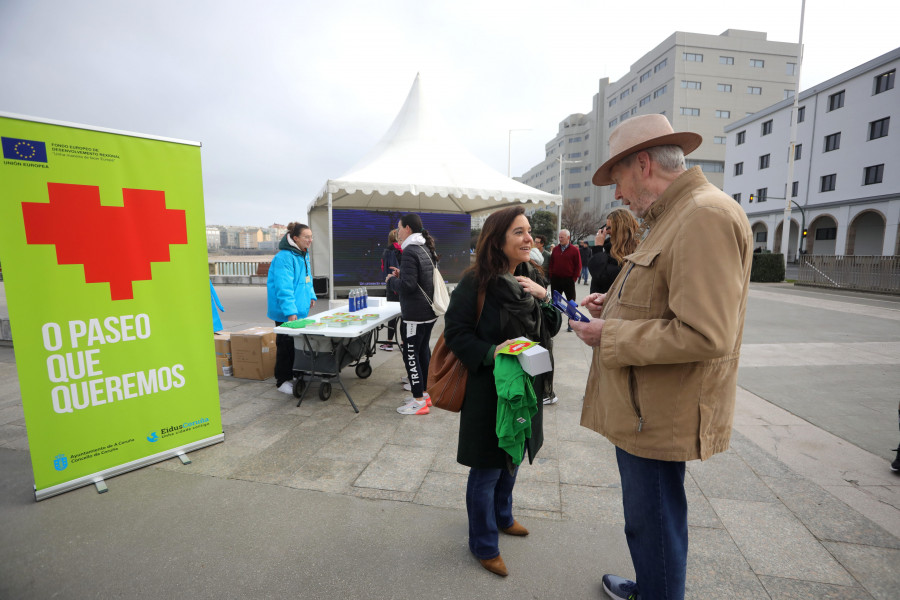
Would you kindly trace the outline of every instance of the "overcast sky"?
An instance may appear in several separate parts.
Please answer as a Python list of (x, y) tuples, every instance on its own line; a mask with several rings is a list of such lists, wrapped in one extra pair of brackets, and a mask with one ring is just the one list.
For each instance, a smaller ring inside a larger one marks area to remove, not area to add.
[[(322, 1), (139, 0), (0, 0), (0, 111), (201, 142), (207, 223), (263, 226), (305, 218), (305, 208), (329, 178), (337, 178), (355, 164), (387, 131), (419, 72), (436, 107), (464, 145), (499, 172), (506, 174), (509, 128), (529, 128), (512, 133), (512, 175), (519, 175), (544, 158), (544, 144), (556, 134), (558, 123), (571, 113), (588, 112), (602, 76), (614, 81), (626, 74), (633, 63), (676, 30), (718, 35), (728, 28), (767, 31), (769, 40), (797, 42), (799, 35), (801, 0), (645, 0), (639, 3), (566, 0), (539, 2), (496, 0), (342, 0)], [(803, 90), (897, 47), (898, 0), (807, 1), (801, 86)]]

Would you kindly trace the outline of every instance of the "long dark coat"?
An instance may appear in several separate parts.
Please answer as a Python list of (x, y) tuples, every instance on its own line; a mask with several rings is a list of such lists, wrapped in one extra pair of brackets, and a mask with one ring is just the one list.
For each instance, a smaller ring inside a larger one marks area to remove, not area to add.
[[(463, 465), (479, 468), (505, 468), (507, 454), (499, 447), (496, 432), (497, 394), (493, 375), (493, 350), (508, 337), (500, 330), (501, 306), (495, 298), (486, 295), (483, 311), (476, 327), (478, 294), (474, 274), (470, 272), (464, 276), (451, 295), (449, 307), (445, 315), (444, 338), (449, 347), (468, 369), (466, 397), (460, 413), (460, 425), (457, 461)], [(543, 442), (542, 419), (543, 405), (539, 396), (537, 413), (532, 419), (532, 437), (525, 442), (530, 463), (532, 462)], [(545, 324), (552, 336), (558, 333), (562, 320), (559, 312), (550, 305), (542, 307)], [(542, 376), (538, 376), (534, 383), (535, 390), (543, 389)]]

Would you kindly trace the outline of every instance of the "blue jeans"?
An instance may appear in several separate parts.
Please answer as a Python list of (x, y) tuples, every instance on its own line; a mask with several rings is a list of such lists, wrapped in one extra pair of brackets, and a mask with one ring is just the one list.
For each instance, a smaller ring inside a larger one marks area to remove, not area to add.
[(616, 447), (616, 454), (622, 486), (626, 537), (635, 571), (640, 596), (645, 599), (662, 600), (684, 600), (688, 544), (687, 503), (684, 487), (685, 463), (639, 458)]
[(469, 549), (477, 558), (484, 560), (495, 558), (499, 555), (499, 529), (511, 527), (514, 522), (512, 511), (512, 492), (517, 475), (512, 475), (505, 469), (471, 468), (468, 479), (466, 497), (469, 528)]
[(589, 271), (587, 266), (582, 266), (581, 278), (585, 284), (588, 282), (589, 275)]

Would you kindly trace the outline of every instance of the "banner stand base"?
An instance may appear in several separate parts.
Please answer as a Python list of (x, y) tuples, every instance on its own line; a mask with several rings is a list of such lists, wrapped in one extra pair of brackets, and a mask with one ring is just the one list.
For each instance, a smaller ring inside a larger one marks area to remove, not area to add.
[(181, 461), (183, 465), (188, 465), (192, 462), (185, 452), (181, 451), (179, 452), (178, 453), (178, 457)]
[(108, 491), (108, 488), (103, 478), (94, 478), (94, 484), (99, 495)]
[[(220, 433), (211, 437), (193, 442), (130, 462), (126, 463), (92, 474), (50, 487), (39, 490), (35, 489), (35, 500), (39, 501), (80, 487), (93, 484), (97, 487), (98, 493), (102, 493), (107, 490), (104, 480), (139, 468), (178, 456), (185, 465), (190, 462), (185, 454), (189, 451), (198, 449), (224, 441), (224, 433)], [(186, 458), (188, 462), (184, 463)]]

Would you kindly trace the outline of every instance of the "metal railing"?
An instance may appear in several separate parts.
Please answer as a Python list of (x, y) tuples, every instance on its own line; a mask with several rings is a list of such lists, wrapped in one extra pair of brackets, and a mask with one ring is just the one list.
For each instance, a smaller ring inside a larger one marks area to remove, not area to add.
[(224, 261), (220, 262), (209, 262), (209, 275), (238, 276), (266, 276), (270, 263), (269, 261), (261, 262)]
[(900, 256), (845, 256), (805, 255), (800, 257), (800, 262), (797, 283), (805, 285), (896, 294), (900, 294)]

